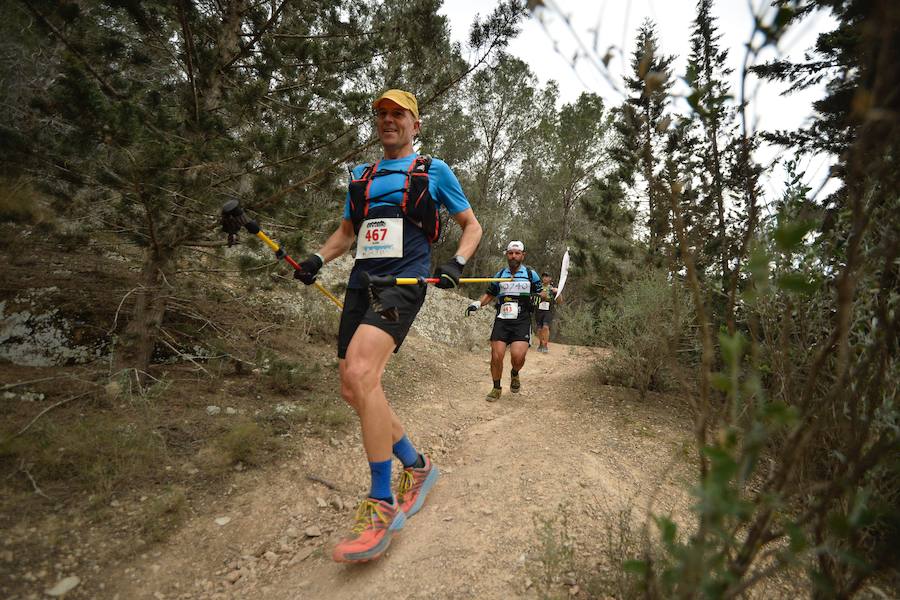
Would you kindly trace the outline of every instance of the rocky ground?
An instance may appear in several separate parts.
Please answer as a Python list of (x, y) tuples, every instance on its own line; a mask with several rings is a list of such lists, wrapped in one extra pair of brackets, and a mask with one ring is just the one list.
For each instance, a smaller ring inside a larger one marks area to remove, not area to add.
[[(443, 475), (422, 511), (411, 520), (382, 559), (367, 565), (347, 566), (330, 561), (330, 549), (351, 524), (352, 512), (366, 488), (366, 464), (357, 432), (305, 445), (301, 455), (276, 467), (239, 476), (232, 490), (190, 521), (183, 529), (155, 551), (103, 575), (105, 594), (113, 598), (500, 598), (536, 596), (547, 591), (573, 597), (589, 597), (604, 560), (599, 551), (623, 514), (638, 518), (651, 502), (655, 511), (684, 514), (689, 500), (682, 487), (688, 476), (685, 447), (690, 444), (690, 425), (683, 410), (660, 396), (642, 404), (630, 392), (594, 385), (592, 371), (603, 350), (554, 345), (550, 354), (530, 353), (520, 394), (505, 393), (497, 404), (483, 400), (489, 385), (486, 345), (474, 351), (448, 349), (417, 335), (410, 338), (387, 375), (387, 390), (413, 441), (433, 456)], [(546, 531), (560, 544), (559, 555), (572, 550), (571, 564), (560, 563), (561, 577), (542, 577), (554, 551)]]

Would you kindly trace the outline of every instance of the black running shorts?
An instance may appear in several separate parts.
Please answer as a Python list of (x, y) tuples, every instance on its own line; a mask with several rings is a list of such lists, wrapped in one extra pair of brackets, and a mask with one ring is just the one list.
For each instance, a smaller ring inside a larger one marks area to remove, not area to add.
[(344, 359), (351, 340), (360, 324), (368, 324), (384, 331), (392, 336), (396, 344), (394, 352), (398, 351), (425, 299), (426, 287), (421, 285), (403, 285), (385, 289), (381, 292), (390, 296), (392, 304), (398, 307), (400, 319), (395, 322), (388, 321), (371, 309), (368, 289), (347, 288), (338, 333), (338, 358)]
[(535, 325), (538, 330), (545, 326), (549, 327), (551, 324), (553, 319), (553, 315), (552, 311), (535, 310)]
[(496, 318), (493, 327), (490, 339), (492, 341), (502, 341), (508, 344), (517, 341), (522, 341), (530, 343), (531, 330), (530, 315), (525, 315), (524, 318), (510, 319), (509, 320)]

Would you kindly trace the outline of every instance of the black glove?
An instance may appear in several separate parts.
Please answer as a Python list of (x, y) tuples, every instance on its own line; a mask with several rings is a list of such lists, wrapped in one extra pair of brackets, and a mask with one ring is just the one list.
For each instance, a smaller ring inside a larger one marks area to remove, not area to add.
[(232, 214), (227, 214), (223, 213), (221, 221), (222, 226), (222, 230), (230, 235), (235, 235), (239, 233), (243, 226), (243, 215), (239, 216), (236, 216)]
[(320, 270), (324, 263), (322, 259), (317, 255), (314, 254), (299, 264), (300, 269), (294, 271), (294, 278), (299, 280), (306, 285), (312, 285), (316, 280), (318, 271)]
[(462, 267), (454, 258), (441, 266), (434, 272), (433, 277), (441, 280), (435, 284), (437, 288), (448, 289), (458, 287), (460, 277), (462, 273)]

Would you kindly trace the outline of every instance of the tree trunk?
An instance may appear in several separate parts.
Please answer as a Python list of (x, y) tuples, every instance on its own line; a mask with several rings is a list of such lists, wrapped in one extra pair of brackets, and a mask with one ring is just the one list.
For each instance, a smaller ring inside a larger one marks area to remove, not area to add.
[(240, 39), (242, 18), (247, 10), (247, 0), (234, 0), (225, 6), (221, 24), (217, 34), (216, 44), (217, 54), (215, 62), (211, 64), (205, 88), (201, 92), (203, 99), (203, 109), (208, 112), (216, 110), (222, 98), (224, 83), (224, 77), (223, 68), (240, 53)]
[(146, 373), (150, 365), (156, 342), (166, 309), (168, 297), (162, 287), (164, 280), (164, 270), (170, 261), (168, 257), (161, 256), (151, 247), (146, 249), (143, 269), (132, 316), (119, 339), (114, 358), (114, 373), (126, 369), (134, 369), (140, 372)]
[(727, 295), (728, 289), (728, 254), (726, 250), (726, 229), (723, 190), (723, 176), (721, 170), (721, 160), (718, 145), (718, 128), (714, 123), (708, 134), (710, 139), (713, 163), (713, 189), (716, 203), (718, 238), (719, 242), (718, 249), (721, 274), (721, 287), (723, 294)]

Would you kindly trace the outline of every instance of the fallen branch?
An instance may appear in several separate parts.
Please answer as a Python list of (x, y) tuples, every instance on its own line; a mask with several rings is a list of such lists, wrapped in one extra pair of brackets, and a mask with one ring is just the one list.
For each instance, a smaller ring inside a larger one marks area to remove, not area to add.
[(271, 329), (276, 328), (280, 326), (279, 324), (271, 324), (264, 327), (251, 336), (258, 341), (259, 338), (262, 333)]
[(48, 496), (40, 489), (35, 480), (28, 469), (26, 464), (24, 460), (22, 460), (19, 466), (19, 470), (25, 474), (31, 483), (36, 494), (48, 500), (53, 500)]
[(93, 391), (89, 391), (65, 399), (57, 402), (44, 409), (37, 415), (25, 426), (9, 439), (13, 439), (21, 435), (31, 427), (38, 419), (51, 410), (59, 406), (91, 394)]
[(310, 481), (318, 483), (332, 490), (337, 491), (341, 490), (334, 484), (320, 477), (315, 475), (307, 474), (306, 477)]
[(176, 348), (171, 344), (165, 340), (160, 338), (159, 340), (168, 347), (179, 356), (184, 359), (190, 362), (204, 372), (207, 376), (212, 377), (211, 373), (205, 368), (196, 361), (195, 362), (194, 358), (182, 352)]
[(36, 379), (13, 383), (4, 385), (0, 388), (0, 392), (8, 390), (13, 388), (40, 382), (48, 381), (61, 378), (68, 377), (68, 375), (60, 375), (56, 376)]
[(130, 290), (124, 295), (119, 304), (114, 315), (114, 319), (112, 325), (110, 329), (107, 333), (108, 336), (112, 334), (115, 330), (117, 326), (117, 320), (121, 309), (126, 299), (133, 293), (143, 288), (143, 286), (139, 286)]

